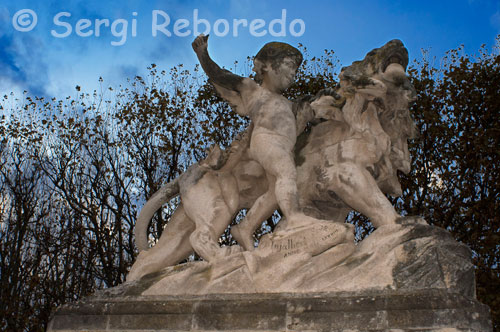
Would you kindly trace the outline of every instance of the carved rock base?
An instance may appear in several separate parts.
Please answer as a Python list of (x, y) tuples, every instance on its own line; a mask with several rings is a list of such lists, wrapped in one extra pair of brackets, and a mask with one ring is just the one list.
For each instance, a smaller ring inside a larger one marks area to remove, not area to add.
[(441, 290), (428, 290), (415, 293), (398, 291), (294, 294), (234, 294), (195, 296), (159, 296), (113, 297), (106, 299), (94, 299), (63, 307), (57, 311), (47, 330), (52, 332), (87, 331), (226, 331), (369, 331), (491, 331), (488, 308), (475, 300)]
[(492, 331), (488, 307), (475, 300), (475, 281), (470, 249), (454, 240), (446, 230), (427, 225), (422, 219), (405, 217), (398, 220), (399, 224), (380, 227), (356, 246), (352, 240), (352, 227), (341, 224), (320, 223), (295, 231), (279, 231), (264, 238), (256, 251), (237, 253), (212, 262), (193, 262), (171, 267), (110, 289), (103, 290), (79, 303), (64, 306), (57, 310), (48, 331), (298, 331), (442, 331)]
[(107, 292), (123, 295), (198, 295), (230, 293), (285, 293), (352, 292), (391, 289), (398, 290), (442, 289), (475, 298), (474, 267), (471, 262), (471, 252), (469, 248), (455, 241), (447, 231), (440, 228), (427, 225), (422, 218), (401, 218), (400, 224), (382, 226), (355, 246), (352, 225), (332, 223), (320, 223), (296, 230), (280, 231), (263, 237), (258, 248), (250, 252), (241, 252), (210, 262), (192, 262), (166, 268), (156, 273), (146, 275), (142, 279), (126, 283)]

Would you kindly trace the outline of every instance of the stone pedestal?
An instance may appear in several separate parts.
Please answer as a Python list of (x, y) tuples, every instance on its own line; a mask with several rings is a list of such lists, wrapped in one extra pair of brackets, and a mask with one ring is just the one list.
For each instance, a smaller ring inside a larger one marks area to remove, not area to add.
[(194, 296), (149, 296), (96, 298), (75, 304), (65, 306), (58, 310), (50, 324), (48, 332), (77, 331), (216, 331), (389, 331), (491, 331), (491, 322), (489, 322), (489, 309), (475, 300), (441, 290), (422, 290), (417, 293), (399, 291), (322, 293), (300, 294), (234, 294)]
[(470, 249), (454, 240), (446, 230), (427, 225), (420, 219), (405, 218), (400, 224), (380, 227), (356, 246), (347, 235), (350, 228), (342, 225), (315, 225), (296, 233), (277, 232), (261, 242), (262, 247), (252, 252), (236, 253), (224, 258), (210, 262), (192, 262), (167, 268), (139, 279), (99, 292), (93, 296), (75, 304), (65, 305), (56, 311), (49, 327), (50, 331), (300, 331), (492, 331), (488, 307), (475, 300), (475, 281)]

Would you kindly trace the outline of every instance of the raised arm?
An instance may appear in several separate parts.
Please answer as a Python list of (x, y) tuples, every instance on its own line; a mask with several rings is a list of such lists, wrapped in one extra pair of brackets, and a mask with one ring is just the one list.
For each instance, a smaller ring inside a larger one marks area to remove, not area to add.
[(244, 78), (240, 76), (234, 74), (227, 70), (220, 68), (210, 57), (208, 53), (207, 46), (208, 36), (201, 34), (193, 41), (192, 46), (196, 54), (203, 69), (209, 78), (211, 82), (224, 88), (233, 91), (240, 92), (243, 82)]

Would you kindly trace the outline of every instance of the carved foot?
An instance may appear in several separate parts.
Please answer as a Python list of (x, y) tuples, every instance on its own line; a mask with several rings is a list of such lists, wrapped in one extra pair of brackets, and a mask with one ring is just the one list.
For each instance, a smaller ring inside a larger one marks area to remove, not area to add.
[(152, 273), (158, 271), (163, 267), (158, 262), (154, 262), (149, 259), (149, 251), (141, 251), (137, 257), (136, 261), (126, 277), (126, 281), (128, 282), (140, 279), (147, 274)]
[(250, 251), (254, 250), (254, 244), (255, 242), (253, 236), (253, 232), (244, 228), (243, 225), (240, 224), (238, 225), (231, 226), (230, 232), (233, 238), (237, 241), (239, 245), (243, 247), (245, 250)]

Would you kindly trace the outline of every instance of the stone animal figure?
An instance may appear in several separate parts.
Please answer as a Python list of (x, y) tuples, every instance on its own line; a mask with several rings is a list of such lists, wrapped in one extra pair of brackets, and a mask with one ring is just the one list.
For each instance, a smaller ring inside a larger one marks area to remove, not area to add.
[[(305, 213), (316, 218), (344, 222), (347, 215), (353, 209), (368, 217), (375, 227), (394, 223), (400, 217), (384, 194), (399, 196), (402, 192), (397, 176), (397, 170), (407, 173), (410, 169), (410, 158), (406, 140), (416, 137), (416, 129), (409, 113), (409, 104), (414, 100), (416, 93), (405, 72), (408, 61), (408, 53), (402, 42), (394, 39), (382, 47), (369, 52), (364, 60), (355, 62), (341, 71), (339, 84), (336, 88), (321, 92), (327, 94), (310, 103), (316, 118), (322, 117), (325, 121), (312, 127), (311, 131), (300, 136), (295, 148), (297, 171), (297, 184), (299, 192), (299, 204)], [(246, 250), (253, 241), (252, 234), (261, 222), (251, 218), (233, 227), (231, 233)], [(269, 210), (273, 202), (268, 201), (257, 209)]]
[[(415, 92), (404, 72), (408, 62), (408, 53), (400, 41), (395, 40), (368, 53), (364, 60), (356, 62), (342, 70), (339, 85), (311, 104), (313, 112), (325, 120), (300, 136), (296, 146), (297, 182), (300, 204), (305, 213), (311, 216), (343, 223), (348, 212), (354, 209), (369, 217), (375, 227), (394, 223), (399, 216), (384, 194), (399, 195), (401, 190), (397, 177), (397, 170), (408, 172), (410, 161), (406, 140), (415, 136), (415, 128), (409, 113), (409, 104), (414, 98)], [(142, 210), (136, 226), (136, 240), (141, 251), (126, 280), (130, 281), (179, 262), (198, 249), (192, 240), (202, 241), (201, 246), (212, 248), (207, 260), (229, 254), (228, 249), (218, 248), (217, 239), (240, 209), (253, 206), (255, 199), (268, 190), (265, 174), (259, 164), (246, 158), (244, 151), (227, 170), (214, 170), (205, 172), (201, 178), (176, 192), (181, 192), (181, 203), (166, 226), (161, 238), (155, 246), (147, 251), (146, 233), (147, 225), (156, 210), (170, 199), (171, 195), (155, 194)], [(253, 230), (273, 213), (277, 206), (275, 201), (270, 200), (259, 208), (260, 215), (252, 220), (244, 220), (235, 228), (237, 237), (246, 249), (251, 249)], [(225, 204), (197, 204), (198, 199), (208, 193), (215, 194), (213, 201)], [(160, 192), (169, 191), (161, 188)]]
[[(244, 133), (235, 139), (228, 150), (223, 152), (216, 144), (209, 152), (206, 159), (188, 168), (186, 172), (173, 181), (165, 185), (148, 200), (142, 209), (136, 222), (135, 233), (136, 244), (140, 252), (138, 257), (127, 277), (127, 281), (135, 280), (146, 274), (154, 272), (164, 267), (174, 265), (188, 256), (194, 251), (207, 261), (232, 254), (241, 250), (240, 246), (220, 247), (218, 243), (218, 238), (224, 231), (238, 212), (242, 209), (250, 208), (258, 197), (267, 191), (268, 185), (264, 171), (258, 163), (248, 158), (249, 135), (252, 129), (251, 125)], [(171, 217), (157, 244), (150, 249), (148, 245), (147, 234), (148, 226), (155, 212), (164, 204), (180, 194), (181, 202)], [(258, 218), (265, 218), (259, 214)], [(267, 215), (267, 210), (262, 213)]]
[(316, 125), (308, 136), (304, 136), (302, 145), (296, 148), (298, 163), (298, 184), (301, 195), (301, 205), (309, 214), (319, 218), (336, 216), (337, 221), (344, 221), (348, 212), (353, 209), (367, 216), (375, 227), (387, 224), (392, 224), (400, 217), (384, 194), (399, 196), (402, 192), (397, 176), (397, 171), (409, 173), (411, 160), (407, 145), (407, 140), (416, 137), (417, 132), (409, 111), (409, 104), (414, 101), (416, 93), (405, 72), (408, 61), (408, 53), (402, 42), (394, 39), (382, 47), (369, 52), (363, 61), (358, 61), (343, 69), (340, 74), (340, 82), (333, 94), (339, 97), (323, 96), (312, 106), (320, 109), (326, 115), (330, 114), (330, 120)]

